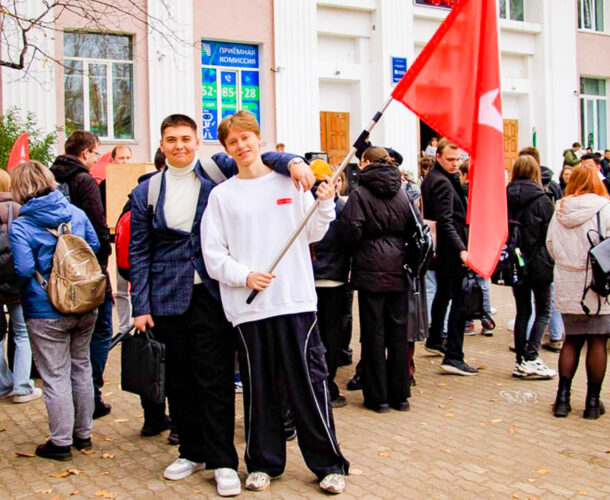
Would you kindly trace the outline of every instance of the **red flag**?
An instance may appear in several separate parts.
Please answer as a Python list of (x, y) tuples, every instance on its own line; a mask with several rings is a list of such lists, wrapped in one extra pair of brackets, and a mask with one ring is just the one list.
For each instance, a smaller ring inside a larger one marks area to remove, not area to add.
[(11, 170), (20, 164), (30, 159), (29, 154), (29, 146), (28, 135), (26, 131), (17, 138), (11, 150), (7, 164), (7, 170)]
[(468, 247), (468, 266), (484, 277), (489, 277), (494, 270), (508, 233), (504, 162), (503, 120), (501, 111), (499, 57), (496, 5), (496, 0), (459, 0), (406, 74), (394, 89), (392, 96), (403, 103), (434, 129), (469, 153), (471, 157), (469, 176), (470, 183), (468, 219), (470, 225)]
[(107, 152), (98, 158), (94, 165), (90, 168), (89, 172), (94, 178), (99, 185), (104, 179), (105, 181), (107, 166), (111, 160), (111, 152)]

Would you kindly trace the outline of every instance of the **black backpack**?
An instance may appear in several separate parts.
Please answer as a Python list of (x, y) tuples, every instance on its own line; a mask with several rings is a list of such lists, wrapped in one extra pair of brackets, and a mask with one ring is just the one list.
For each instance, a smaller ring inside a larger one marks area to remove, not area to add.
[(522, 248), (522, 225), (520, 221), (521, 217), (529, 208), (532, 203), (540, 197), (546, 195), (542, 193), (529, 201), (527, 205), (523, 206), (516, 215), (515, 219), (509, 220), (509, 233), (507, 241), (503, 248), (497, 265), (491, 277), (491, 282), (498, 285), (511, 286), (522, 284), (527, 276), (527, 259), (533, 257), (537, 250), (537, 248), (528, 256), (524, 255)]
[(415, 207), (410, 195), (407, 191), (406, 196), (413, 220), (413, 224), (409, 225), (407, 229), (405, 243), (405, 262), (404, 267), (407, 277), (410, 281), (412, 290), (417, 293), (419, 289), (420, 278), (425, 274), (431, 262), (434, 252), (434, 244), (430, 228), (427, 224), (424, 223), (419, 210)]
[(19, 288), (16, 273), (15, 275), (12, 251), (8, 234), (8, 229), (12, 223), (13, 215), (13, 203), (10, 201), (8, 209), (8, 218), (6, 230), (3, 225), (3, 222), (0, 218), (0, 303), (14, 303), (19, 302), (20, 298)]
[[(593, 290), (598, 296), (598, 306), (595, 315), (599, 315), (602, 301), (600, 297), (604, 297), (607, 303), (610, 292), (610, 239), (606, 239), (601, 228), (600, 212), (598, 211), (596, 215), (597, 223), (597, 230), (592, 229), (587, 232), (587, 236), (590, 246), (588, 253), (586, 264), (585, 279), (585, 286), (581, 301), (581, 307), (587, 316), (591, 316), (591, 311), (585, 303), (585, 299), (589, 290)], [(587, 286), (589, 270), (589, 266), (591, 269), (592, 279), (590, 284)], [(598, 237), (598, 243), (593, 242), (592, 233), (597, 233)]]

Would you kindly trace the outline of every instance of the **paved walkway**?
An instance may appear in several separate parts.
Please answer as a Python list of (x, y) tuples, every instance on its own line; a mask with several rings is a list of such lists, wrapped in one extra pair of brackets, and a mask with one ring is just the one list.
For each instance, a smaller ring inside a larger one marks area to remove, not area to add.
[[(556, 388), (556, 381), (527, 381), (512, 379), (513, 355), (508, 349), (511, 338), (505, 327), (514, 307), (509, 289), (492, 287), (493, 305), (500, 311), (496, 316), (498, 327), (494, 337), (466, 337), (467, 361), (481, 368), (480, 376), (464, 378), (440, 374), (438, 358), (427, 356), (418, 344), (416, 355), (417, 371), (410, 412), (379, 415), (363, 409), (361, 392), (347, 392), (348, 406), (335, 412), (338, 436), (345, 456), (351, 461), (351, 475), (343, 498), (496, 499), (610, 498), (610, 414), (595, 422), (581, 419), (586, 389), (583, 364), (574, 384), (573, 413), (566, 419), (553, 419), (550, 408)], [(162, 479), (162, 469), (177, 457), (177, 449), (166, 444), (166, 435), (144, 439), (138, 434), (143, 420), (138, 398), (119, 389), (119, 352), (118, 348), (111, 355), (106, 377), (105, 399), (113, 405), (112, 414), (94, 423), (94, 454), (76, 453), (72, 462), (56, 462), (17, 454), (32, 454), (36, 445), (46, 440), (47, 420), (42, 399), (22, 406), (0, 401), (0, 498), (94, 498), (145, 499), (215, 498), (215, 485), (211, 471), (200, 472), (178, 483)], [(241, 494), (249, 498), (317, 498), (324, 497), (301, 458), (296, 441), (289, 443), (287, 472), (266, 492)], [(240, 457), (244, 448), (241, 397), (238, 397), (236, 440)], [(339, 369), (339, 386), (344, 387), (354, 367)], [(556, 366), (557, 354), (543, 352), (543, 357), (550, 366)], [(610, 404), (609, 380), (603, 393)], [(240, 476), (245, 477), (244, 462), (240, 463)]]

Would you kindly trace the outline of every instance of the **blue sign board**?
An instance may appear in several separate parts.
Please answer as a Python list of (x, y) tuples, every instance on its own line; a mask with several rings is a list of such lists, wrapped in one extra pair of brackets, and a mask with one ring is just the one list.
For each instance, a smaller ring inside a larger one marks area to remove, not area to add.
[(399, 57), (392, 57), (392, 84), (397, 84), (402, 78), (405, 74), (407, 70), (407, 59)]
[(226, 42), (222, 42), (201, 40), (201, 64), (207, 66), (259, 69), (259, 47), (254, 45)]

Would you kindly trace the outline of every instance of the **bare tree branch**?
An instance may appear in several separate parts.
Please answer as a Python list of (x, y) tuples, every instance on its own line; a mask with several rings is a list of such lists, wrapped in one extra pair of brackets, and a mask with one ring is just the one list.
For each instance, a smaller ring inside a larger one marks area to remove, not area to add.
[(70, 15), (82, 19), (74, 30), (93, 31), (104, 33), (119, 32), (126, 19), (146, 28), (148, 32), (157, 34), (173, 50), (177, 50), (181, 47), (191, 47), (195, 44), (193, 40), (185, 40), (179, 35), (171, 14), (171, 3), (163, 0), (161, 4), (166, 15), (160, 16), (153, 16), (148, 12), (146, 0), (62, 0), (50, 1), (44, 0), (38, 3), (40, 8), (35, 15), (30, 16), (23, 12), (23, 2), (16, 0), (9, 2), (0, 0), (0, 26), (2, 33), (0, 66), (22, 71), (27, 74), (35, 57), (48, 60), (63, 66), (63, 56), (55, 54), (52, 48), (48, 49), (42, 45), (33, 43), (36, 36), (42, 34), (52, 40), (55, 34), (63, 33), (63, 29), (57, 27), (66, 16)]

